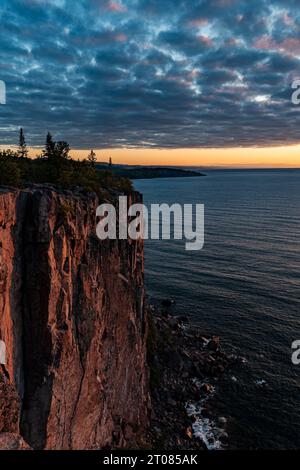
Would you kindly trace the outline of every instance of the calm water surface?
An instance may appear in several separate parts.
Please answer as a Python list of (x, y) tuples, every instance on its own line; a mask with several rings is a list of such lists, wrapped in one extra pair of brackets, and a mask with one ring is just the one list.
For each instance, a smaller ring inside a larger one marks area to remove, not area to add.
[[(218, 412), (228, 417), (231, 446), (235, 448), (300, 448), (300, 368), (291, 364), (291, 343), (300, 337), (300, 171), (208, 171), (207, 177), (145, 180), (135, 181), (135, 187), (142, 192), (146, 203), (205, 203), (205, 248), (198, 252), (186, 252), (182, 241), (146, 241), (146, 282), (150, 296), (157, 298), (171, 297), (176, 299), (178, 312), (189, 316), (205, 333), (221, 335), (224, 346), (246, 358), (247, 362), (228, 374), (220, 383), (216, 406)], [(267, 385), (259, 385), (262, 379)]]

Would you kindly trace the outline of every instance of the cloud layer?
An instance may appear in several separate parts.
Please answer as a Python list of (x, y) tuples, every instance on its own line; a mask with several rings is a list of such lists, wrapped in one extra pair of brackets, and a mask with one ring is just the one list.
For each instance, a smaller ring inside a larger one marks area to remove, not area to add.
[(44, 0), (2, 0), (0, 6), (1, 25), (0, 36), (1, 61), (0, 78), (7, 84), (7, 105), (0, 108), (1, 144), (10, 145), (16, 141), (19, 126), (23, 126), (31, 145), (40, 145), (44, 142), (46, 130), (51, 130), (56, 137), (68, 140), (73, 148), (135, 147), (166, 148), (254, 146), (284, 145), (300, 142), (300, 108), (291, 104), (291, 83), (300, 76), (300, 12), (297, 0), (254, 0), (250, 2), (235, 0)]

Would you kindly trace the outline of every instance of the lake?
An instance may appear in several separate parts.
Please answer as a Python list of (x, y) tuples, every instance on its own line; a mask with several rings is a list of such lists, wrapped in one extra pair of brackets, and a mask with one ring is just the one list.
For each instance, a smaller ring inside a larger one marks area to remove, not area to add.
[(145, 203), (192, 204), (201, 203), (205, 204), (205, 245), (201, 251), (185, 251), (185, 241), (174, 241), (148, 240), (145, 247), (146, 273), (146, 283), (149, 296), (156, 299), (174, 298), (177, 312), (186, 315), (205, 333), (220, 335), (225, 349), (233, 351), (245, 359), (245, 363), (228, 372), (220, 382), (215, 403), (216, 412), (227, 418), (231, 448), (300, 448), (300, 366), (293, 365), (291, 359), (291, 343), (300, 338), (300, 170), (209, 170), (206, 177), (135, 180), (135, 188), (143, 193)]

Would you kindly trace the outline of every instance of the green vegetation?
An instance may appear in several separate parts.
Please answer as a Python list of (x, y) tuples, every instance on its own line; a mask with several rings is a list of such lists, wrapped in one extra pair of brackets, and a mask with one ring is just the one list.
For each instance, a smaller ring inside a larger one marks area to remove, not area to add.
[(96, 155), (92, 150), (85, 161), (73, 160), (70, 156), (70, 148), (68, 143), (63, 141), (55, 142), (49, 132), (47, 135), (45, 148), (40, 156), (33, 159), (28, 157), (28, 151), (23, 129), (21, 129), (19, 139), (19, 147), (17, 151), (7, 150), (0, 151), (0, 185), (6, 185), (16, 187), (25, 187), (32, 183), (50, 184), (59, 189), (72, 189), (79, 188), (87, 192), (95, 192), (100, 195), (105, 196), (108, 191), (115, 190), (119, 192), (127, 193), (132, 190), (132, 185), (130, 180), (114, 174), (109, 168), (105, 169), (98, 169), (96, 166)]
[(96, 161), (97, 163), (95, 151), (91, 150), (88, 156), (88, 161), (91, 167), (95, 167)]
[(20, 130), (19, 139), (19, 156), (22, 158), (26, 158), (28, 155), (28, 151), (26, 142), (24, 134), (22, 127)]

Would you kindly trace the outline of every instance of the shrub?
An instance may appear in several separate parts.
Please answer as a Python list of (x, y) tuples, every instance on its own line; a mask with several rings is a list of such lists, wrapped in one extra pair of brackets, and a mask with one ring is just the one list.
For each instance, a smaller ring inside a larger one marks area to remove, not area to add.
[(41, 156), (33, 159), (27, 157), (27, 149), (23, 130), (22, 132), (22, 142), (24, 142), (25, 150), (20, 158), (20, 150), (16, 152), (9, 150), (0, 152), (0, 184), (4, 185), (19, 186), (25, 186), (31, 183), (48, 183), (62, 189), (69, 189), (80, 188), (87, 192), (94, 192), (102, 197), (106, 196), (113, 190), (120, 192), (127, 193), (132, 190), (132, 185), (130, 180), (126, 178), (115, 176), (109, 169), (98, 169), (95, 165), (95, 155), (90, 156), (89, 160), (79, 161), (73, 160), (69, 155), (70, 147), (65, 141), (57, 142), (53, 141), (51, 134), (48, 132), (45, 148)]
[(2, 153), (0, 155), (0, 184), (5, 185), (16, 186), (16, 187), (20, 185), (21, 181), (21, 172), (16, 161), (12, 158)]

